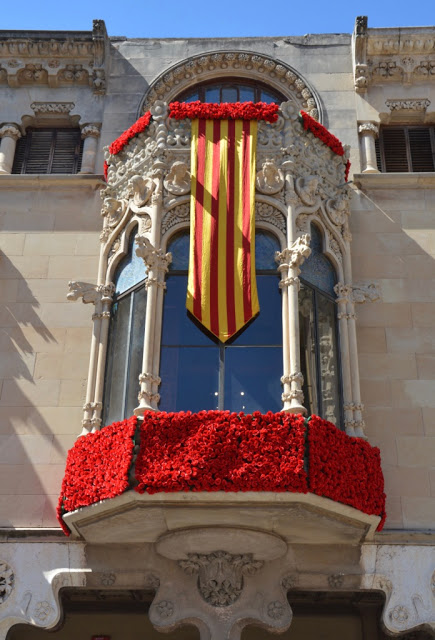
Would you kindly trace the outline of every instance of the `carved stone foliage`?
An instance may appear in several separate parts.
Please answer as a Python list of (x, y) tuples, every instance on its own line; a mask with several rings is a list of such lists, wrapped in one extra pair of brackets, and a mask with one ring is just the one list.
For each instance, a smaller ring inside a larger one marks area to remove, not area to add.
[(391, 112), (396, 111), (425, 111), (429, 107), (431, 103), (429, 99), (390, 99), (392, 100), (387, 100), (385, 104), (389, 108)]
[(13, 37), (9, 35), (0, 38), (0, 81), (5, 81), (12, 87), (27, 85), (47, 85), (51, 87), (63, 86), (73, 83), (88, 84), (96, 94), (105, 93), (105, 43), (108, 38), (103, 20), (93, 20), (93, 30), (73, 37), (58, 36), (54, 35), (49, 40), (42, 37)]
[(256, 189), (261, 193), (269, 195), (275, 194), (282, 190), (284, 183), (284, 176), (282, 170), (278, 168), (273, 160), (268, 160), (263, 163), (261, 170), (256, 173)]
[(190, 203), (185, 203), (176, 206), (165, 214), (162, 223), (162, 234), (165, 234), (169, 229), (177, 224), (189, 222), (190, 218)]
[(151, 88), (142, 106), (143, 113), (157, 100), (165, 100), (170, 101), (192, 83), (192, 79), (203, 81), (216, 76), (216, 71), (221, 76), (239, 74), (266, 81), (282, 92), (290, 95), (296, 103), (299, 109), (303, 109), (317, 120), (319, 116), (319, 106), (315, 97), (303, 78), (291, 67), (281, 62), (257, 53), (238, 51), (229, 51), (204, 54), (193, 57), (173, 67), (163, 74)]
[(359, 283), (352, 286), (352, 298), (355, 304), (361, 304), (367, 302), (373, 302), (377, 301), (381, 299), (381, 292), (378, 283)]
[(233, 604), (239, 597), (243, 588), (243, 576), (254, 575), (263, 565), (263, 561), (255, 561), (252, 554), (234, 555), (224, 551), (217, 551), (207, 555), (190, 553), (187, 560), (180, 560), (179, 564), (188, 575), (198, 574), (198, 588), (201, 595), (206, 602), (215, 607), (224, 607)]
[(75, 105), (73, 102), (34, 102), (30, 105), (36, 116), (41, 115), (68, 115)]
[(10, 566), (6, 563), (0, 561), (0, 604), (6, 601), (13, 589), (14, 585), (14, 574)]
[(255, 213), (257, 222), (266, 222), (274, 226), (278, 229), (284, 234), (286, 233), (286, 220), (282, 212), (270, 204), (262, 202), (255, 202)]

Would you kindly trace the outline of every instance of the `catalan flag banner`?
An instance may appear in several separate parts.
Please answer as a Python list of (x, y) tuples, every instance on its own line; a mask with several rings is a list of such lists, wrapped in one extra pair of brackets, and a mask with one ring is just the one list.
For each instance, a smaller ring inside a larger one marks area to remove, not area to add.
[(227, 341), (259, 312), (259, 307), (255, 275), (255, 207), (255, 166), (257, 127), (257, 120), (196, 118), (192, 120), (191, 165), (192, 184), (191, 195), (191, 229), (187, 308), (200, 323), (223, 342)]

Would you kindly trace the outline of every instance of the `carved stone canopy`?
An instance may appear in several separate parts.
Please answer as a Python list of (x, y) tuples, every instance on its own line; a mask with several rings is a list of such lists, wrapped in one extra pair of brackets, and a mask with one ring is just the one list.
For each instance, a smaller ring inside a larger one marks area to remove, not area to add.
[(141, 115), (157, 100), (171, 101), (195, 83), (223, 77), (243, 77), (266, 82), (272, 87), (292, 99), (299, 109), (303, 109), (316, 119), (321, 120), (321, 104), (314, 90), (296, 70), (283, 62), (258, 53), (246, 51), (217, 51), (192, 57), (175, 65), (159, 76), (151, 86), (143, 101), (140, 110)]

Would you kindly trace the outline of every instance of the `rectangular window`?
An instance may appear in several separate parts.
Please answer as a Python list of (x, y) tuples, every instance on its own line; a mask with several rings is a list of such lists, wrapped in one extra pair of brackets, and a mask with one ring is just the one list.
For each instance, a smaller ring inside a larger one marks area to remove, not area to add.
[(399, 127), (387, 127), (381, 128), (379, 138), (376, 142), (376, 148), (378, 168), (382, 172), (435, 172), (435, 127), (419, 126), (401, 126)]
[(27, 129), (26, 135), (17, 141), (12, 174), (75, 174), (80, 170), (83, 147), (80, 128), (58, 128), (44, 129)]

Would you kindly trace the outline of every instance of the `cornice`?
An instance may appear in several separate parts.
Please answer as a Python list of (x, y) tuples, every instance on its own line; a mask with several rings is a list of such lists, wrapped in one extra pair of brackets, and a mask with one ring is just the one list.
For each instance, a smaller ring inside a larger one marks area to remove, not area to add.
[(20, 32), (0, 31), (0, 84), (6, 84), (11, 87), (42, 85), (52, 87), (76, 85), (90, 86), (95, 94), (104, 94), (106, 89), (105, 70), (105, 62), (108, 39), (104, 21), (94, 19), (92, 32)]
[(64, 174), (0, 174), (0, 189), (9, 189), (37, 187), (50, 187), (54, 188), (75, 187), (91, 187), (95, 189), (107, 186), (103, 175), (97, 174), (93, 175), (87, 174), (72, 174), (70, 175)]
[(373, 190), (392, 189), (390, 188), (401, 189), (424, 188), (431, 189), (435, 188), (435, 172), (417, 172), (415, 173), (384, 173), (362, 174), (354, 174), (353, 179), (353, 183), (359, 188)]

